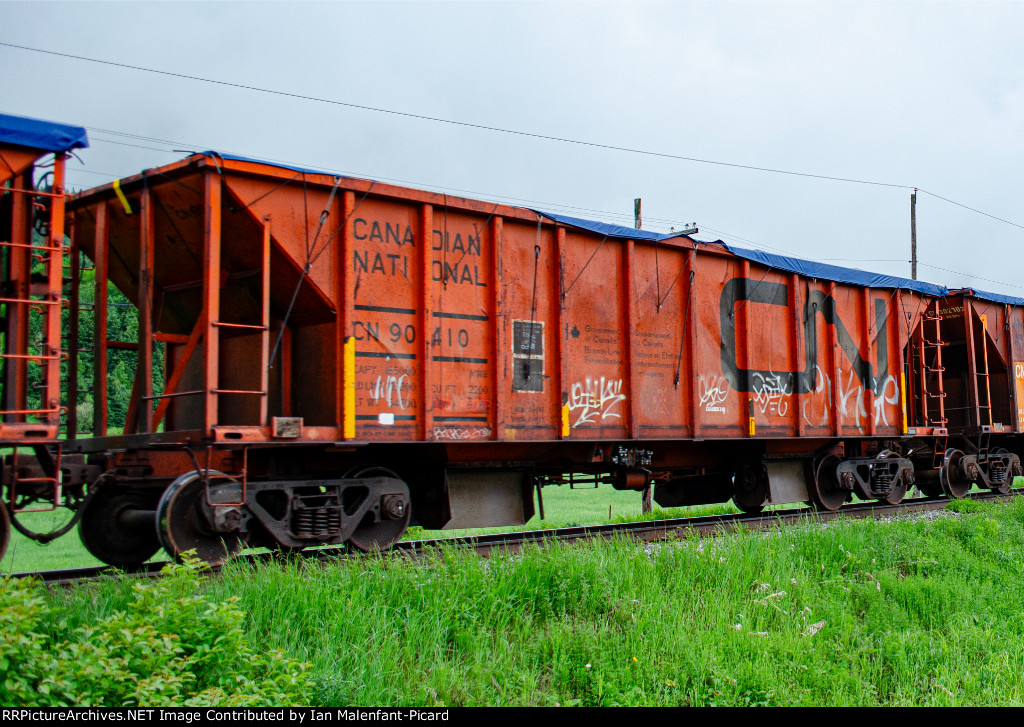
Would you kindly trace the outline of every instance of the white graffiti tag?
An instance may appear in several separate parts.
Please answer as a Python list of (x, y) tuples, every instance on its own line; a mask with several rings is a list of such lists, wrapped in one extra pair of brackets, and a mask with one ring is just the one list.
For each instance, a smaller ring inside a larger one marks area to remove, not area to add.
[(724, 377), (720, 379), (713, 375), (708, 377), (700, 376), (698, 380), (698, 388), (699, 406), (704, 407), (704, 411), (711, 412), (726, 413), (726, 408), (722, 405), (726, 400), (730, 391), (728, 383)]
[(488, 427), (472, 428), (463, 428), (433, 427), (433, 436), (435, 440), (453, 440), (457, 441), (464, 440), (485, 439), (490, 436), (491, 431)]
[[(865, 390), (856, 378), (855, 372), (851, 369), (845, 376), (840, 371), (837, 390), (839, 401), (841, 421), (845, 421), (848, 417), (853, 416), (855, 423), (858, 428), (862, 427), (861, 420), (867, 418), (867, 411), (864, 405), (863, 395)], [(849, 402), (852, 396), (853, 402)]]
[[(898, 405), (900, 401), (900, 392), (897, 380), (891, 375), (887, 375), (872, 397), (872, 389), (861, 384), (854, 371), (850, 370), (839, 374), (836, 385), (836, 392), (838, 403), (839, 424), (843, 425), (852, 420), (856, 428), (862, 428), (872, 419), (875, 426), (890, 426), (887, 408)], [(809, 426), (824, 426), (828, 423), (831, 397), (831, 379), (816, 367), (815, 376), (817, 381), (815, 389), (810, 394), (816, 401), (805, 401), (802, 406), (803, 419)], [(808, 405), (814, 408), (821, 407), (820, 419), (809, 414)], [(871, 412), (869, 416), (868, 405), (868, 398), (871, 397)]]
[(621, 418), (621, 414), (617, 410), (620, 403), (626, 399), (625, 395), (621, 393), (622, 379), (611, 380), (602, 376), (598, 379), (587, 377), (584, 382), (578, 382), (572, 385), (568, 404), (570, 411), (580, 410), (579, 416), (573, 427), (583, 424), (590, 424), (609, 418)]
[[(873, 390), (865, 387), (857, 381), (852, 369), (846, 377), (845, 386), (843, 382), (844, 375), (840, 374), (840, 384), (838, 391), (840, 398), (840, 411), (843, 419), (853, 416), (856, 427), (860, 428), (869, 420), (866, 403)], [(874, 396), (872, 404), (873, 414), (873, 421), (875, 425), (890, 426), (886, 411), (886, 405), (896, 405), (900, 400), (900, 390), (895, 378), (888, 374)]]
[[(815, 364), (812, 373), (812, 379), (815, 383), (815, 387), (807, 398), (817, 400), (821, 407), (821, 416), (816, 422), (808, 412), (809, 405), (813, 407), (816, 402), (804, 400), (802, 404), (802, 417), (809, 426), (822, 427), (827, 425), (829, 417), (829, 404), (831, 397), (831, 379)], [(825, 396), (821, 397), (823, 391)]]
[(761, 413), (768, 413), (784, 417), (788, 411), (788, 400), (792, 392), (792, 377), (788, 376), (784, 378), (778, 374), (771, 373), (767, 375), (756, 370), (752, 375), (752, 386), (755, 397), (755, 402)]
[(407, 403), (403, 391), (403, 387), (408, 377), (404, 375), (397, 377), (389, 375), (383, 382), (383, 376), (378, 376), (375, 385), (370, 393), (370, 399), (372, 403), (377, 404), (384, 398), (388, 407), (396, 407), (403, 410), (407, 408)]
[[(892, 375), (888, 375), (878, 390), (878, 393), (873, 404), (874, 410), (874, 422), (876, 426), (880, 423), (886, 426), (890, 426), (885, 412), (885, 405), (896, 405), (900, 400), (900, 394), (899, 387), (895, 379)], [(890, 387), (891, 384), (892, 396), (887, 396), (886, 394)]]

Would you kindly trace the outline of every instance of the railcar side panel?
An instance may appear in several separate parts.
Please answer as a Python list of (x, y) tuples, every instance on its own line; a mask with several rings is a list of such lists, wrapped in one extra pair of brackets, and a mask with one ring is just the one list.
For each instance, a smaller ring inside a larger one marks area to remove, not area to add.
[(340, 254), (345, 275), (351, 278), (352, 302), (347, 329), (355, 340), (355, 430), (357, 438), (416, 439), (422, 424), (419, 372), (430, 364), (422, 359), (420, 336), (429, 335), (421, 328), (422, 316), (423, 256), (427, 254), (428, 243), (419, 238), (421, 210), (416, 205), (402, 204), (367, 196), (355, 199), (352, 208), (345, 216), (347, 248)]
[(626, 304), (623, 299), (623, 285), (627, 278), (622, 240), (607, 241), (590, 234), (567, 229), (561, 259), (563, 282), (563, 309), (561, 325), (569, 330), (561, 354), (568, 364), (567, 378), (563, 383), (563, 393), (567, 395), (569, 426), (573, 437), (595, 439), (629, 437), (630, 398), (635, 394), (629, 388), (628, 362), (624, 356), (630, 334), (624, 320)]
[(692, 399), (690, 377), (684, 374), (692, 368), (686, 343), (693, 331), (688, 320), (688, 302), (692, 304), (691, 282), (689, 278), (690, 251), (663, 245), (638, 245), (634, 248), (632, 282), (628, 303), (635, 326), (631, 359), (634, 367), (631, 390), (637, 403), (637, 435), (642, 438), (680, 438), (690, 436), (692, 429)]
[(531, 440), (558, 440), (561, 436), (562, 381), (568, 369), (565, 353), (570, 331), (558, 322), (567, 318), (560, 294), (565, 273), (559, 264), (559, 251), (566, 244), (551, 226), (544, 226), (535, 221), (505, 218), (503, 223), (497, 280), (500, 293), (500, 326), (493, 342), (501, 376), (497, 395), (507, 402), (501, 409), (505, 417), (498, 425), (493, 438), (508, 441)]
[(494, 344), (495, 314), (490, 290), (495, 283), (493, 268), (488, 261), (495, 243), (488, 218), (477, 213), (435, 207), (433, 227), (428, 245), (430, 278), (427, 282), (430, 317), (422, 334), (429, 337), (429, 360), (422, 364), (431, 368), (430, 413), (433, 424), (427, 438), (464, 440), (489, 438), (494, 428), (489, 392), (493, 384), (493, 367), (497, 352)]

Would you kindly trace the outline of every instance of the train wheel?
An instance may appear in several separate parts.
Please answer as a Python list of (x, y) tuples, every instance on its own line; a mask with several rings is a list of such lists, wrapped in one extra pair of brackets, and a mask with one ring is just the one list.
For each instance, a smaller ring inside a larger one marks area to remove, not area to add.
[(943, 492), (953, 499), (960, 499), (965, 497), (973, 484), (973, 480), (967, 476), (963, 466), (964, 453), (956, 449), (948, 449), (945, 454), (942, 467), (939, 476)]
[(906, 496), (907, 488), (906, 483), (901, 480), (901, 482), (893, 488), (887, 496), (879, 499), (879, 501), (891, 505), (897, 505), (901, 503)]
[[(164, 492), (157, 508), (157, 534), (165, 550), (178, 561), (185, 552), (194, 551), (200, 559), (211, 565), (221, 564), (239, 551), (245, 544), (245, 534), (238, 532), (219, 532), (214, 530), (204, 511), (206, 495), (202, 474), (192, 471), (178, 477)], [(210, 471), (211, 481), (227, 479), (222, 473)], [(217, 490), (211, 487), (211, 495)]]
[(141, 565), (158, 552), (161, 546), (155, 527), (154, 497), (135, 491), (120, 491), (106, 486), (98, 490), (85, 505), (78, 527), (81, 540), (88, 552), (104, 563), (123, 569), (132, 569)]
[(11, 523), (6, 504), (0, 500), (0, 560), (4, 557), (9, 543), (11, 528)]
[(762, 511), (769, 498), (769, 488), (768, 479), (763, 466), (759, 463), (745, 465), (738, 470), (733, 479), (734, 488), (733, 503), (742, 511), (748, 513), (756, 513)]
[[(411, 509), (408, 489), (405, 485), (403, 494), (385, 495), (380, 502), (379, 521), (372, 512), (368, 512), (360, 524), (346, 542), (360, 551), (373, 552), (390, 549), (406, 530), (411, 518)], [(387, 477), (401, 481), (397, 474), (390, 470), (382, 467), (371, 466), (360, 469), (354, 469), (347, 472), (344, 478)]]
[(1019, 456), (1011, 454), (1011, 463), (1008, 472), (1007, 480), (1005, 484), (1006, 490), (1004, 494), (1008, 494), (1013, 490), (1016, 477), (1021, 477), (1024, 473)]
[[(888, 495), (879, 499), (879, 501), (891, 505), (898, 505), (905, 498), (907, 490), (907, 484), (901, 476), (898, 484), (894, 486)], [(900, 454), (887, 450), (885, 450), (878, 455), (878, 459), (899, 458)]]
[(821, 461), (815, 471), (813, 482), (812, 504), (817, 508), (832, 511), (838, 510), (849, 498), (850, 492), (841, 488), (838, 479), (837, 468), (841, 462), (840, 458), (834, 455), (827, 455)]
[(363, 522), (356, 529), (347, 542), (359, 550), (366, 552), (380, 551), (390, 549), (406, 530), (411, 519), (411, 509), (408, 504), (408, 499), (405, 499), (404, 504), (399, 504), (394, 507), (395, 512), (390, 515), (393, 519), (384, 519), (384, 512), (380, 521), (374, 521), (372, 513), (368, 513)]

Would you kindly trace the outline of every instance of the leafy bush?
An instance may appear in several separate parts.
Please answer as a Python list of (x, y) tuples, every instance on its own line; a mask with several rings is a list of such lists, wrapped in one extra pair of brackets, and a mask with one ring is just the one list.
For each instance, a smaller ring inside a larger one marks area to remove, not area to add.
[(70, 630), (37, 581), (0, 579), (0, 705), (9, 706), (257, 706), (309, 704), (312, 689), (308, 665), (286, 658), (281, 652), (253, 653), (242, 628), (247, 615), (238, 608), (235, 596), (215, 603), (202, 591), (199, 576), (203, 566), (195, 559), (180, 565), (167, 566), (160, 580), (134, 585), (133, 599), (126, 611), (118, 611), (96, 623)]

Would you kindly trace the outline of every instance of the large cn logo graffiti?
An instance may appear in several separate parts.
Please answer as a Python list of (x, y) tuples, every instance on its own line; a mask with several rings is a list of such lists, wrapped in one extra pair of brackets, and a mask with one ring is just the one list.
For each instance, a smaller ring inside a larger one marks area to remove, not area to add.
[[(722, 372), (734, 390), (753, 393), (759, 409), (763, 412), (770, 406), (772, 414), (785, 415), (783, 399), (793, 393), (817, 393), (835, 386), (849, 390), (854, 378), (859, 382), (856, 402), (846, 393), (840, 399), (840, 414), (855, 419), (858, 426), (870, 416), (860, 395), (865, 391), (873, 392), (874, 423), (888, 425), (884, 404), (896, 404), (899, 400), (899, 393), (895, 378), (888, 373), (888, 322), (887, 307), (884, 300), (875, 298), (876, 362), (874, 366), (860, 355), (859, 347), (836, 312), (835, 300), (823, 292), (808, 289), (803, 313), (804, 367), (802, 371), (776, 371), (739, 368), (737, 363), (735, 317), (738, 303), (745, 302), (788, 307), (788, 288), (786, 284), (740, 278), (733, 278), (725, 284), (720, 299), (721, 351)], [(832, 382), (818, 365), (818, 318), (835, 328), (837, 343), (851, 366), (847, 381)], [(821, 425), (826, 422), (808, 420), (812, 424)]]

